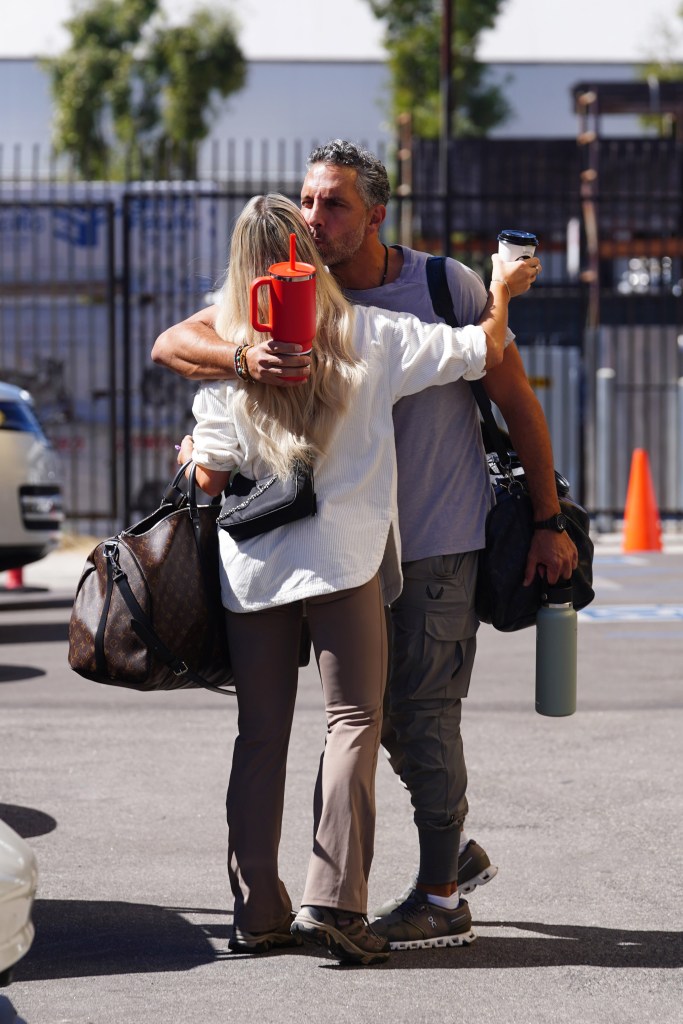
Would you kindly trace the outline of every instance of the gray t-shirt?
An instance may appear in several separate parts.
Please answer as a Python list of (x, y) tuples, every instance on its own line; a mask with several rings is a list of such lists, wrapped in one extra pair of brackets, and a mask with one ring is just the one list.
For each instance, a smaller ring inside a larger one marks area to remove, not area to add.
[[(469, 383), (461, 379), (451, 384), (433, 387), (400, 400), (393, 409), (398, 468), (398, 504), (403, 562), (475, 550), (484, 547), (484, 521), (491, 504), (491, 486), (481, 435), (478, 410)], [(400, 247), (405, 261), (398, 279), (381, 287), (364, 290), (347, 290), (346, 294), (352, 302), (413, 314), (425, 323), (444, 322), (434, 312), (427, 283), (426, 262), (428, 254)], [(455, 311), (460, 325), (477, 324), (487, 302), (487, 292), (479, 276), (459, 262), (447, 260), (446, 271)]]

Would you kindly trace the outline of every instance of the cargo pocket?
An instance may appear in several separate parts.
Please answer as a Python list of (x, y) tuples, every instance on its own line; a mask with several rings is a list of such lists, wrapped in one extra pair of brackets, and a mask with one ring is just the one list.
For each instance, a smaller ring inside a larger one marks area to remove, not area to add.
[(467, 696), (476, 646), (476, 618), (472, 623), (468, 622), (469, 616), (456, 616), (428, 610), (425, 614), (425, 650), (430, 668), (428, 673), (434, 680), (431, 686), (422, 686), (419, 696), (423, 698), (458, 699)]
[(478, 622), (473, 606), (477, 556), (471, 552), (465, 554), (442, 556), (407, 564), (404, 568), (404, 591), (392, 607), (393, 650), (390, 692), (392, 709), (405, 700), (442, 702), (466, 696), (473, 662)]
[(474, 635), (464, 640), (458, 640), (462, 619), (444, 611), (425, 611), (414, 609), (404, 609), (398, 622), (394, 621), (394, 637), (390, 697), (392, 709), (405, 700), (442, 701), (466, 696), (468, 688), (474, 649), (476, 642)]

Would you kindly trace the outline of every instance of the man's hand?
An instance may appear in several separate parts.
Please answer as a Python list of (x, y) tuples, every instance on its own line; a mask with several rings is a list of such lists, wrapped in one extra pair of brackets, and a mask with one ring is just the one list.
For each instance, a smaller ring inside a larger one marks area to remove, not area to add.
[(558, 533), (552, 530), (543, 529), (534, 531), (527, 559), (526, 568), (523, 583), (526, 587), (533, 582), (537, 574), (544, 578), (551, 584), (555, 584), (560, 578), (570, 578), (573, 571), (578, 565), (578, 555), (576, 547), (566, 532)]
[(245, 354), (250, 375), (254, 381), (277, 387), (296, 387), (309, 381), (311, 369), (311, 359), (310, 354), (305, 355), (301, 353), (301, 346), (269, 339), (259, 344), (250, 346)]
[[(166, 329), (155, 341), (151, 355), (154, 362), (188, 379), (201, 380), (214, 380), (235, 379), (234, 357), (237, 346), (233, 343), (222, 339), (214, 330), (218, 307), (214, 305), (197, 312), (185, 320)], [(309, 382), (311, 358), (296, 351), (300, 346), (268, 339), (249, 347), (246, 352), (247, 367), (253, 381), (279, 387), (296, 387)]]

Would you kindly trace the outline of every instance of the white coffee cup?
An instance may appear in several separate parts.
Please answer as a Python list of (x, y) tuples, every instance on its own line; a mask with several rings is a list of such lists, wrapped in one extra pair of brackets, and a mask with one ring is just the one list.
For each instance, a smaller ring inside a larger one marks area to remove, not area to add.
[(538, 242), (537, 237), (531, 232), (507, 229), (500, 232), (498, 236), (498, 253), (503, 261), (513, 261), (530, 258), (534, 255)]

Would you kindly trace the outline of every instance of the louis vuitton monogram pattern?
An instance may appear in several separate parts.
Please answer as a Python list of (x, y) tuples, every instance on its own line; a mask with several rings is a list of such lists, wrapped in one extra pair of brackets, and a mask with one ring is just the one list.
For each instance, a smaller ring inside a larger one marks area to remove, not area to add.
[[(192, 669), (213, 685), (226, 685), (231, 679), (218, 572), (218, 545), (216, 523), (219, 505), (199, 506), (203, 563), (207, 567), (206, 584), (201, 573), (189, 508), (175, 509), (169, 505), (163, 506), (136, 526), (124, 531), (115, 538), (119, 563), (137, 600), (152, 622), (155, 631), (163, 643)], [(69, 625), (69, 664), (79, 674), (96, 681), (139, 690), (175, 689), (198, 685), (183, 675), (176, 675), (136, 634), (131, 626), (131, 614), (116, 584), (113, 588), (109, 608), (105, 608), (108, 569), (104, 545), (110, 541), (99, 544), (88, 556), (79, 583)], [(103, 614), (107, 617), (104, 626), (104, 666), (97, 664), (96, 637)]]

